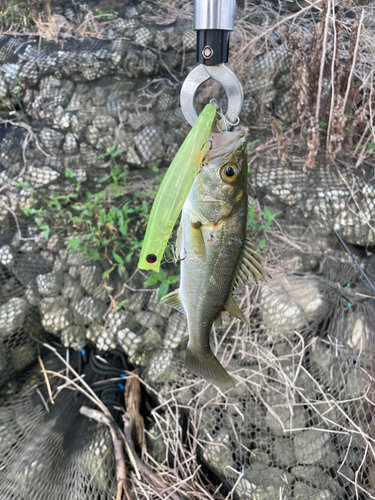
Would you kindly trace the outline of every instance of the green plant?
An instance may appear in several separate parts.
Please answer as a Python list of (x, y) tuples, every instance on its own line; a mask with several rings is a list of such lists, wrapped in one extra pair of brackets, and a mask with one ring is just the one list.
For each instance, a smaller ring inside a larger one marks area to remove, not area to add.
[(116, 19), (117, 15), (114, 11), (114, 9), (112, 8), (100, 8), (94, 11), (96, 17), (98, 21), (112, 21)]
[[(127, 180), (128, 170), (120, 168), (116, 161), (116, 157), (124, 151), (115, 144), (97, 158), (109, 157), (112, 164), (111, 172), (96, 181), (100, 188), (97, 192), (83, 191), (80, 182), (75, 182), (75, 192), (67, 195), (40, 197), (36, 200), (40, 206), (36, 208), (24, 208), (25, 216), (33, 216), (36, 224), (43, 232), (44, 236), (47, 240), (54, 234), (63, 236), (69, 248), (76, 252), (80, 252), (85, 254), (94, 261), (108, 261), (109, 267), (103, 274), (103, 279), (107, 278), (112, 271), (117, 271), (119, 276), (123, 276), (125, 270), (139, 253), (151, 205), (155, 194), (153, 190), (142, 192), (138, 191), (132, 192)], [(32, 201), (38, 195), (30, 184), (22, 182), (18, 186), (29, 189)], [(73, 180), (78, 176), (72, 169), (65, 169), (65, 176)]]
[(159, 303), (162, 298), (167, 294), (171, 285), (176, 283), (180, 279), (180, 275), (174, 275), (169, 277), (168, 278), (164, 270), (160, 269), (159, 273), (152, 272), (149, 277), (144, 283), (145, 286), (153, 286), (159, 284), (158, 295), (157, 303)]
[[(262, 230), (265, 234), (268, 229), (271, 225), (274, 218), (280, 214), (281, 212), (272, 213), (268, 206), (264, 205), (262, 217), (258, 212), (255, 205), (250, 201), (248, 210), (247, 221), (248, 226), (255, 230)], [(258, 246), (263, 249), (266, 243), (266, 239), (262, 238), (258, 243)]]

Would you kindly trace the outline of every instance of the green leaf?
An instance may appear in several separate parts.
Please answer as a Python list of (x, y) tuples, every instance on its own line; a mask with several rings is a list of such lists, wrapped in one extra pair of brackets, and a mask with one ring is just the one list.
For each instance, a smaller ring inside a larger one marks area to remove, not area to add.
[(100, 154), (96, 157), (97, 160), (101, 159), (110, 155), (110, 152), (107, 151), (107, 152)]
[(111, 176), (109, 175), (105, 175), (107, 176), (104, 176), (98, 179), (96, 182), (99, 184), (104, 182), (111, 178)]
[(178, 280), (179, 282), (180, 276), (181, 275), (176, 275), (169, 277), (167, 280), (169, 284), (173, 284), (177, 282)]
[(67, 168), (65, 170), (65, 177), (69, 178), (73, 178), (77, 177), (77, 173), (72, 170), (73, 169)]
[(164, 270), (163, 269), (159, 269), (161, 270), (157, 273), (157, 276), (159, 281), (163, 281), (167, 279), (167, 276)]
[(261, 250), (262, 249), (265, 247), (266, 243), (266, 239), (264, 238), (258, 242), (258, 246)]
[(149, 277), (144, 283), (144, 285), (148, 287), (149, 286), (154, 286), (158, 281), (158, 279), (155, 273), (151, 273)]
[(98, 250), (88, 248), (86, 252), (89, 258), (93, 259), (94, 260), (101, 261), (101, 259), (100, 254), (96, 251)]
[(106, 279), (115, 268), (113, 267), (112, 267), (106, 271), (102, 274), (102, 278), (103, 280)]
[(265, 206), (264, 204), (264, 214), (266, 221), (272, 220), (272, 213), (266, 204)]
[(156, 173), (160, 172), (159, 171), (159, 168), (155, 166), (152, 166), (152, 171)]
[(124, 261), (122, 257), (115, 252), (115, 250), (113, 250), (112, 253), (113, 257), (117, 263), (120, 263), (118, 264), (123, 265), (124, 263)]
[(246, 148), (248, 150), (252, 147), (259, 143), (260, 141), (260, 139), (255, 139), (255, 140), (248, 142)]
[(40, 225), (39, 227), (42, 231), (43, 229), (44, 234), (44, 238), (47, 240), (48, 240), (50, 231), (50, 227), (48, 225), (44, 224), (45, 225)]
[(157, 303), (159, 303), (162, 298), (168, 293), (169, 288), (169, 284), (167, 280), (161, 282), (158, 293)]
[(114, 158), (119, 155), (126, 151), (126, 149), (122, 148), (118, 150), (111, 155), (112, 157), (113, 158)]

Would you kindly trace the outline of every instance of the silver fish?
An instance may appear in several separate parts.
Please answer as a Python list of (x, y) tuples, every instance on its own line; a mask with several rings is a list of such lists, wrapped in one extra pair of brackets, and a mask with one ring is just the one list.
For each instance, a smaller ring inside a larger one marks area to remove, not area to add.
[(246, 284), (250, 275), (256, 282), (267, 275), (261, 264), (263, 259), (257, 252), (257, 247), (251, 243), (246, 235), (247, 219), (247, 160), (245, 152), (245, 140), (242, 132), (212, 133), (212, 148), (206, 154), (189, 195), (183, 207), (181, 221), (177, 239), (177, 253), (181, 258), (181, 275), (180, 288), (164, 297), (163, 302), (186, 314), (188, 320), (189, 336), (185, 364), (189, 371), (223, 388), (234, 386), (233, 380), (214, 355), (210, 347), (210, 333), (213, 323), (221, 321), (221, 312), (225, 311), (243, 321), (247, 321), (232, 295), (233, 290)]

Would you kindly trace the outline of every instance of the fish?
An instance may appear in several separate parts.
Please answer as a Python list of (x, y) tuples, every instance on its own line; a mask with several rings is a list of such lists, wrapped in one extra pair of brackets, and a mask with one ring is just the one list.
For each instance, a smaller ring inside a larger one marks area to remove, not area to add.
[(184, 365), (192, 373), (222, 388), (228, 388), (234, 386), (234, 381), (212, 352), (210, 345), (210, 333), (213, 324), (219, 325), (224, 311), (247, 323), (246, 318), (233, 297), (233, 292), (236, 288), (246, 285), (250, 276), (257, 282), (269, 275), (262, 265), (263, 258), (246, 233), (248, 200), (247, 191), (247, 162), (244, 133), (238, 132), (211, 133), (210, 146), (203, 159), (191, 190), (182, 208), (181, 222), (177, 233), (176, 254), (181, 258), (180, 287), (162, 298), (162, 302), (187, 315), (189, 338)]

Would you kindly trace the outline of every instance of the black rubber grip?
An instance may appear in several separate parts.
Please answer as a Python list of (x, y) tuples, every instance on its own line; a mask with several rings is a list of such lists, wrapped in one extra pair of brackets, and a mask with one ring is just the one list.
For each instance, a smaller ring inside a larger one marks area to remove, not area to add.
[(229, 53), (229, 35), (230, 31), (226, 30), (216, 30), (197, 30), (197, 52), (196, 54), (198, 63), (206, 65), (215, 65), (227, 62)]

